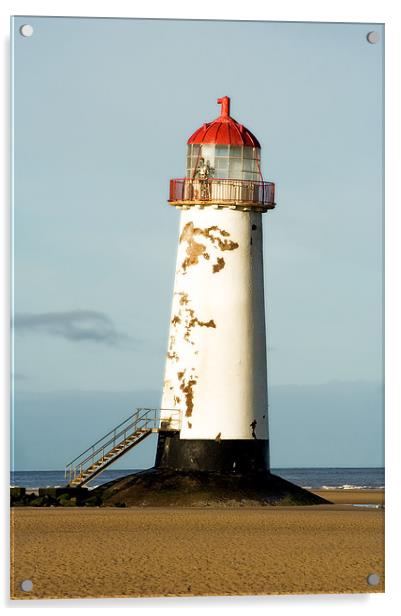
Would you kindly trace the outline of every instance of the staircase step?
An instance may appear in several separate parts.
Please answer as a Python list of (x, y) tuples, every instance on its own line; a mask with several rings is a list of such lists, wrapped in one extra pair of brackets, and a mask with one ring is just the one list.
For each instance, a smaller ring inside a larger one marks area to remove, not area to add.
[[(146, 423), (146, 418), (130, 422), (128, 429), (130, 432), (126, 438), (115, 445), (100, 458), (92, 463), (89, 467), (84, 470), (80, 470), (79, 474), (74, 477), (68, 484), (72, 486), (80, 485), (89, 481), (91, 477), (103, 471), (103, 467), (107, 467), (111, 463), (120, 455), (124, 453), (138, 442), (145, 436), (151, 433), (153, 429), (159, 427), (159, 421), (157, 418), (150, 420), (153, 427), (140, 427), (139, 422)], [(78, 472), (76, 468), (70, 468), (70, 475)]]

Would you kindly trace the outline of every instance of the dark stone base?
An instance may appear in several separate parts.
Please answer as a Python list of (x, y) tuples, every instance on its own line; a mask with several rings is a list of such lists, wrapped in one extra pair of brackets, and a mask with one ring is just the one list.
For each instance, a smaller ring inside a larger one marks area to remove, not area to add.
[(53, 487), (43, 488), (39, 488), (39, 490), (31, 490), (24, 487), (15, 487), (10, 489), (10, 505), (13, 507), (27, 506), (32, 507), (54, 507), (65, 506), (69, 507), (73, 506), (94, 505), (101, 505), (101, 500), (97, 498), (93, 499), (90, 491), (86, 488), (71, 488), (65, 486), (57, 488)]
[(328, 501), (277, 476), (265, 471), (250, 473), (222, 473), (206, 471), (177, 471), (160, 467), (147, 470), (118, 479), (98, 487), (90, 494), (100, 498), (104, 506), (169, 506), (188, 507), (211, 506), (215, 507), (275, 505), (305, 505), (330, 504)]
[(158, 468), (167, 468), (179, 471), (213, 471), (223, 473), (233, 473), (265, 472), (269, 470), (269, 441), (256, 439), (230, 440), (180, 439), (178, 433), (166, 432), (159, 433), (155, 465)]

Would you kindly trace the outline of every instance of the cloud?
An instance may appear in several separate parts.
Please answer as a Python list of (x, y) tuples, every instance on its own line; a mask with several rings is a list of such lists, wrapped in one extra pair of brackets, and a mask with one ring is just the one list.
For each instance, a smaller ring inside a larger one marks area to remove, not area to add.
[(97, 311), (83, 310), (75, 310), (66, 312), (51, 312), (38, 314), (26, 313), (19, 313), (14, 316), (14, 327), (17, 332), (24, 333), (41, 333), (62, 338), (74, 342), (79, 342), (86, 341), (104, 344), (111, 346), (115, 346), (130, 339), (128, 335), (120, 333), (116, 330), (112, 321), (106, 314)]
[(14, 380), (17, 381), (17, 380), (20, 381), (27, 380), (28, 378), (26, 374), (16, 372), (12, 375)]

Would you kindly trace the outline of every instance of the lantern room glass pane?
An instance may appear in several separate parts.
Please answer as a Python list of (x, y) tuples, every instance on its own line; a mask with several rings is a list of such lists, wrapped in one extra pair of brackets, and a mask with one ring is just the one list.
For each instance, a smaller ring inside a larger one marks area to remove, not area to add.
[(245, 146), (243, 149), (243, 157), (246, 158), (254, 158), (257, 148), (256, 148)]
[(215, 160), (215, 164), (216, 168), (220, 168), (228, 169), (229, 165), (229, 160), (231, 160), (227, 157), (228, 158), (216, 158)]
[(236, 157), (237, 158), (241, 158), (243, 153), (244, 148), (240, 146), (230, 146), (230, 158)]
[(243, 161), (243, 170), (246, 171), (255, 171), (256, 163), (257, 162), (252, 159), (246, 159), (246, 157)]
[(260, 181), (260, 175), (252, 172), (245, 172), (245, 170), (242, 174), (242, 179), (247, 180), (256, 181)]
[(210, 157), (210, 158), (214, 158), (215, 154), (215, 145), (211, 144), (205, 144), (201, 146), (201, 156), (205, 158)]
[(229, 169), (229, 177), (237, 179), (241, 179), (242, 171), (242, 160), (239, 158), (230, 158)]

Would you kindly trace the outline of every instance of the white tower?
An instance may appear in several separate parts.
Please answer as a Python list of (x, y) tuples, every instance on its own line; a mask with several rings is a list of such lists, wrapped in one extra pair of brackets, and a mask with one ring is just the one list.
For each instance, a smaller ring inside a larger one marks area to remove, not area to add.
[[(197, 130), (188, 141), (186, 178), (171, 180), (169, 203), (182, 211), (181, 215), (173, 300), (162, 403), (162, 409), (176, 409), (181, 411), (181, 429), (177, 433), (161, 432), (159, 437), (156, 465), (182, 470), (202, 470), (224, 472), (245, 472), (269, 469), (266, 343), (264, 295), (262, 213), (274, 207), (274, 184), (263, 181), (260, 166), (260, 144), (252, 133), (230, 117), (230, 98), (224, 97), (218, 100), (222, 107), (220, 117)], [(161, 428), (170, 418), (170, 410), (163, 410)]]

